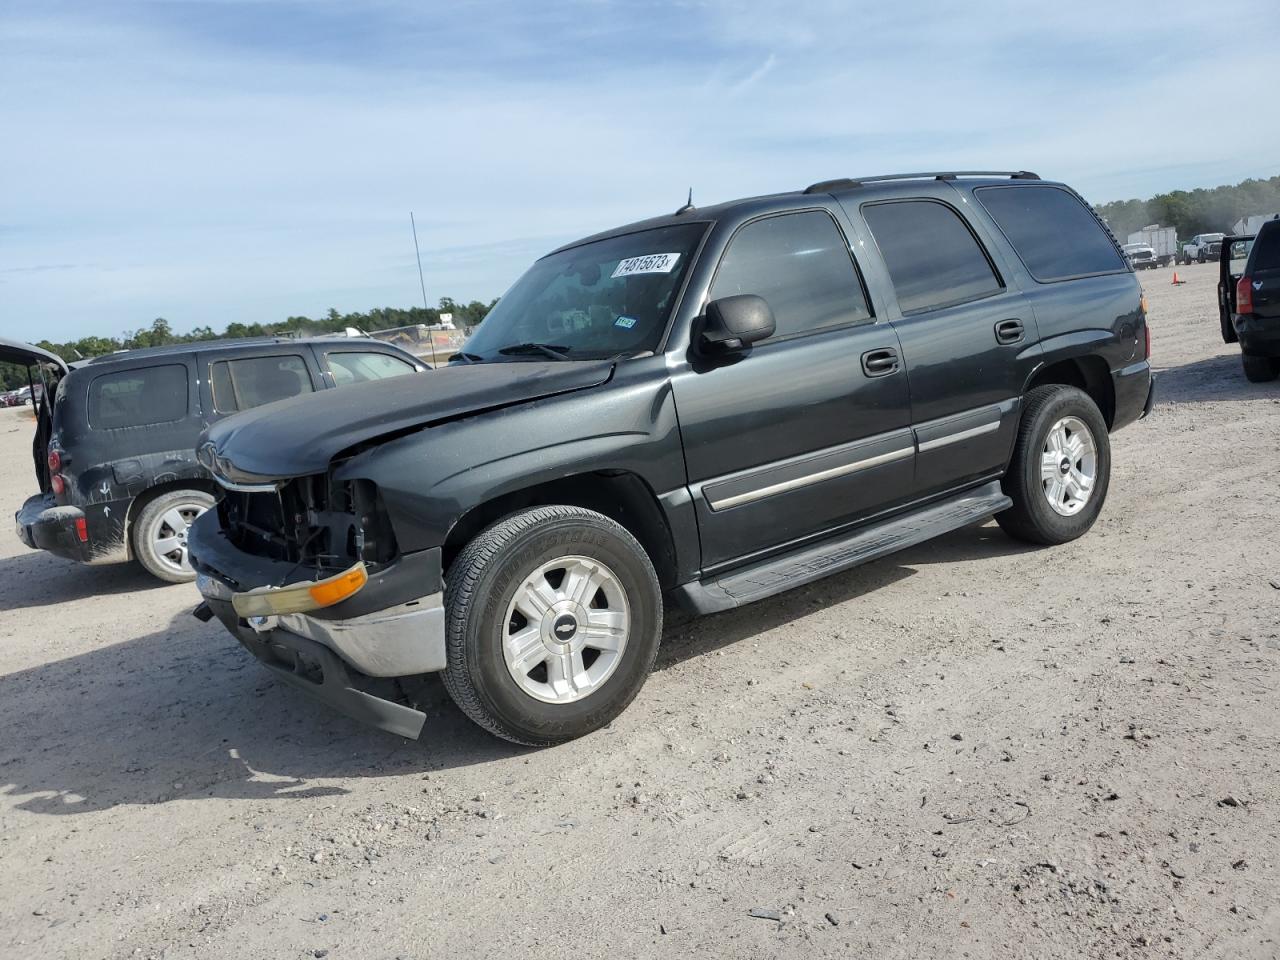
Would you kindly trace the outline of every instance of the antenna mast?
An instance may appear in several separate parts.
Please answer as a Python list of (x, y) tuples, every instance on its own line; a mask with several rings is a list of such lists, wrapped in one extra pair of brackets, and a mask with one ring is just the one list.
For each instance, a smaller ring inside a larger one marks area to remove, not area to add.
[[(424, 306), (424, 311), (429, 311), (427, 300), (420, 251), (413, 212), (410, 210), (411, 225), (412, 229), (421, 288)], [(433, 367), (437, 366), (436, 356), (434, 346), (434, 332), (430, 330), (430, 325), (428, 325), (432, 362)]]

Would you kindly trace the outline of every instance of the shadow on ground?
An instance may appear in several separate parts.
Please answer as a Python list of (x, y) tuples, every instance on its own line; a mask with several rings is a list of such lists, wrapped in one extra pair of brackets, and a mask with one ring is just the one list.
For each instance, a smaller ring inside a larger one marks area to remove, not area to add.
[(167, 588), (190, 590), (190, 586), (175, 586), (158, 581), (135, 563), (125, 562), (96, 565), (82, 564), (56, 557), (45, 552), (32, 550), (12, 556), (0, 557), (0, 612), (50, 606), (84, 599), (138, 591), (160, 590)]
[[(359, 725), (273, 679), (235, 640), (215, 625), (200, 624), (185, 611), (152, 634), (0, 677), (0, 791), (15, 808), (35, 813), (61, 815), (206, 797), (246, 800), (314, 797), (346, 793), (342, 786), (325, 782), (334, 778), (392, 776), (493, 762), (527, 752), (486, 734), (455, 709), (437, 680), (426, 691), (427, 724), (422, 740), (415, 743)], [(894, 556), (744, 608), (695, 622), (674, 616), (666, 631), (657, 670), (759, 635), (822, 608), (881, 589), (914, 573), (913, 566), (962, 558), (989, 557), (1023, 549), (990, 525), (970, 527)]]
[(1158, 404), (1216, 401), (1245, 401), (1268, 397), (1280, 400), (1280, 382), (1252, 383), (1245, 378), (1237, 347), (1234, 353), (1198, 360), (1157, 371), (1157, 383), (1156, 400)]

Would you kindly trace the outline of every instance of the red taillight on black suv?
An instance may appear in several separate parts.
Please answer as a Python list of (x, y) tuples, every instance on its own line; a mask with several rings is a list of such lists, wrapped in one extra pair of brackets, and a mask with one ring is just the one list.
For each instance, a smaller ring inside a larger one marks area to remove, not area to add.
[(60, 496), (64, 494), (66, 489), (66, 482), (62, 475), (56, 473), (51, 475), (50, 480), (50, 484), (52, 491), (55, 495)]
[(55, 448), (50, 448), (48, 452), (47, 459), (48, 467), (51, 473), (57, 473), (61, 470), (62, 464), (62, 459), (60, 451)]
[(1253, 312), (1251, 277), (1244, 275), (1238, 280), (1236, 290), (1236, 305), (1235, 312), (1239, 314), (1248, 314)]

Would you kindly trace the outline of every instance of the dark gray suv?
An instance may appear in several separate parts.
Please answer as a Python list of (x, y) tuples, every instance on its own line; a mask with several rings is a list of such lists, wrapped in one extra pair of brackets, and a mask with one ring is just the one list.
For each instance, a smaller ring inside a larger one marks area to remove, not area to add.
[(1092, 209), (1067, 186), (1017, 174), (916, 174), (826, 181), (803, 190), (678, 211), (571, 243), (538, 260), (505, 295), (446, 370), (249, 412), (210, 427), (200, 456), (224, 489), (219, 505), (194, 524), (191, 542), (205, 620), (215, 616), (276, 673), (360, 719), (409, 737), (422, 732), (418, 677), (438, 670), (459, 706), (486, 729), (516, 742), (549, 745), (608, 724), (638, 693), (659, 649), (664, 593), (698, 614), (735, 608), (993, 515), (1014, 538), (1059, 544), (1085, 534), (1104, 505), (1110, 476), (1109, 434), (1145, 415), (1153, 400), (1145, 303), (1131, 266)]
[(78, 561), (95, 563), (133, 558), (157, 578), (172, 582), (190, 581), (195, 575), (188, 560), (187, 531), (194, 519), (214, 502), (215, 483), (194, 454), (202, 430), (234, 413), (293, 397), (307, 398), (328, 388), (424, 371), (425, 365), (399, 348), (368, 338), (271, 338), (201, 342), (107, 354), (69, 370), (58, 358), (25, 344), (0, 344), (0, 357), (39, 369), (55, 402), (38, 404), (34, 456), (39, 491), (26, 501), (15, 517), (18, 535), (27, 546)]

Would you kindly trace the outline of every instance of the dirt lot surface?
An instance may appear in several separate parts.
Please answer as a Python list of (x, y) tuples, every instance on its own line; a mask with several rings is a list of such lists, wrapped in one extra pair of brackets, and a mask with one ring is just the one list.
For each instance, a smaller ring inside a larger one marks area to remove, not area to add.
[[(350, 958), (641, 956), (1038, 957), (1274, 957), (1280, 954), (1280, 626), (1280, 504), (1276, 484), (1280, 385), (1249, 385), (1216, 331), (1213, 266), (1189, 266), (1176, 288), (1167, 269), (1146, 274), (1161, 395), (1153, 417), (1115, 435), (1111, 497), (1094, 532), (1066, 548), (1027, 549), (986, 524), (735, 613), (669, 626), (658, 668), (633, 706), (610, 729), (564, 747), (530, 752), (494, 740), (463, 719), (441, 691), (422, 743), (368, 731), (277, 684), (221, 630), (192, 619), (193, 588), (156, 585), (130, 566), (83, 568), (25, 550), (7, 527), (0, 535), (0, 957)], [(0, 417), (0, 502), (13, 510), (32, 489), (27, 421), (7, 410)]]

